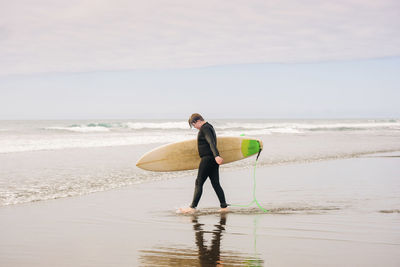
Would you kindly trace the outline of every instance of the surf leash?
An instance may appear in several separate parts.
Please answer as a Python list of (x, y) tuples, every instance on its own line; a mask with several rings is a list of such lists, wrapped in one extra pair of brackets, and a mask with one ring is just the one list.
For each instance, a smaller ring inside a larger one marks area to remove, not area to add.
[(258, 201), (256, 197), (256, 170), (258, 159), (262, 150), (260, 145), (260, 148), (254, 165), (253, 180), (253, 199), (249, 204), (245, 205), (233, 204), (229, 204), (229, 206), (242, 207), (249, 207), (254, 204), (256, 204), (259, 209), (265, 213), (269, 212), (270, 211), (266, 209), (261, 206)]

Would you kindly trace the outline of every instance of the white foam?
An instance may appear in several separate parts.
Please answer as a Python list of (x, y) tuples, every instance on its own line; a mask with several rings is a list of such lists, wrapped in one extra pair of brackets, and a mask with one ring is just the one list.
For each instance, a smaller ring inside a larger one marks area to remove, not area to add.
[[(272, 133), (301, 133), (304, 131), (314, 131), (319, 130), (324, 131), (335, 130), (377, 130), (381, 129), (400, 130), (400, 122), (396, 120), (390, 121), (378, 121), (373, 120), (369, 121), (316, 121), (294, 122), (270, 122), (266, 121), (254, 122), (220, 122), (212, 123), (217, 130), (236, 130), (240, 131), (263, 130), (264, 134), (268, 134), (268, 130)], [(66, 127), (62, 126), (57, 126), (47, 127), (44, 129), (53, 130), (58, 130), (87, 133), (88, 132), (108, 132), (111, 130), (121, 130), (125, 129), (132, 130), (188, 130), (189, 127), (186, 121), (169, 121), (165, 122), (127, 122), (107, 124), (105, 123), (92, 123), (85, 125), (74, 125)]]
[(72, 126), (70, 127), (47, 127), (44, 129), (49, 130), (60, 130), (65, 131), (80, 132), (84, 133), (93, 132), (109, 132), (110, 130), (111, 129), (101, 126)]
[(229, 136), (238, 136), (243, 135), (248, 136), (246, 135), (253, 136), (266, 135), (270, 135), (275, 133), (282, 134), (300, 134), (304, 132), (302, 131), (291, 128), (282, 128), (264, 129), (260, 128), (259, 130), (250, 130), (244, 129), (229, 131), (224, 130), (222, 131), (218, 131), (218, 134)]
[(387, 130), (396, 131), (400, 130), (400, 122), (396, 121), (372, 121), (360, 122), (355, 121), (333, 122), (326, 121), (320, 122), (316, 121), (314, 122), (248, 122), (244, 123), (238, 122), (230, 122), (218, 125), (219, 126), (215, 128), (228, 135), (235, 136), (239, 134), (254, 135), (267, 135), (276, 133), (281, 134), (299, 134), (311, 131), (347, 131), (368, 130), (372, 131)]
[[(18, 122), (14, 125), (9, 123), (3, 127), (11, 132), (1, 131), (0, 153), (43, 150), (51, 150), (69, 148), (88, 147), (117, 146), (175, 142), (196, 137), (197, 129), (190, 130), (186, 121), (171, 121), (159, 122), (155, 121), (99, 122), (87, 122), (68, 126), (71, 122), (38, 121), (30, 124)], [(400, 131), (400, 120), (360, 120), (346, 121), (334, 120), (308, 121), (303, 121), (220, 121), (212, 122), (219, 136), (255, 136), (277, 134), (291, 135), (302, 134), (315, 131), (325, 132), (334, 131), (356, 131), (360, 130), (377, 131)]]
[(341, 123), (319, 124), (300, 124), (296, 125), (297, 128), (302, 129), (311, 129), (309, 130), (318, 129), (324, 129), (328, 130), (333, 129), (347, 128), (352, 129), (372, 129), (370, 130), (377, 129), (399, 129), (400, 127), (400, 123), (398, 122), (395, 123), (391, 122), (376, 122), (358, 123), (351, 122), (347, 123)]
[(122, 123), (122, 127), (139, 130), (140, 129), (188, 129), (189, 127), (188, 123), (183, 121), (180, 121), (176, 122), (130, 122)]
[(113, 135), (97, 135), (96, 137), (84, 135), (59, 137), (55, 138), (17, 138), (0, 140), (0, 153), (46, 150), (55, 150), (69, 148), (77, 148), (100, 147), (114, 146), (135, 145), (158, 143), (164, 143), (175, 142), (193, 138), (193, 136), (183, 135), (144, 135), (115, 134)]

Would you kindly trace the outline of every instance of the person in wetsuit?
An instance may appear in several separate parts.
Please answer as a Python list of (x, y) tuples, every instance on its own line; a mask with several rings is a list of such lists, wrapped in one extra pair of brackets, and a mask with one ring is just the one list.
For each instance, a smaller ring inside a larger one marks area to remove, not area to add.
[(215, 131), (212, 125), (205, 121), (201, 115), (197, 113), (193, 113), (189, 119), (189, 123), (190, 127), (194, 127), (199, 130), (197, 138), (198, 151), (201, 159), (199, 166), (197, 178), (195, 184), (194, 194), (192, 203), (189, 208), (184, 209), (180, 209), (180, 212), (187, 213), (193, 213), (197, 206), (201, 197), (204, 183), (209, 176), (211, 181), (211, 182), (220, 202), (221, 211), (227, 211), (227, 204), (225, 200), (224, 192), (219, 182), (219, 165), (223, 163), (223, 158), (219, 154), (217, 147), (217, 139)]

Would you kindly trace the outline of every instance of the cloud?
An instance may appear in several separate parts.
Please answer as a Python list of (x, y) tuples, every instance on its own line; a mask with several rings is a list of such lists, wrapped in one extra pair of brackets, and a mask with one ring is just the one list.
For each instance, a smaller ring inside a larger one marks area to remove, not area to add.
[(282, 1), (200, 1), (152, 0), (144, 1), (130, 0), (62, 1), (44, 0), (32, 1), (2, 1), (0, 12), (0, 74), (19, 74), (47, 72), (74, 72), (106, 70), (184, 68), (231, 64), (256, 63), (292, 63), (384, 57), (400, 55), (400, 5), (398, 1), (351, 0), (343, 1), (318, 1), (314, 0)]

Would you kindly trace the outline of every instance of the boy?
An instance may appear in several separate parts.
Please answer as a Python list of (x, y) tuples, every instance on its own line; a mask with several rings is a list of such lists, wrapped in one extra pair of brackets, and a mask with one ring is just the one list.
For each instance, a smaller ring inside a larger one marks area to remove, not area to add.
[(201, 160), (195, 185), (193, 200), (189, 208), (179, 209), (180, 213), (194, 213), (202, 194), (203, 185), (207, 178), (210, 177), (211, 182), (220, 202), (221, 212), (225, 212), (228, 210), (225, 198), (224, 192), (219, 182), (219, 165), (223, 163), (223, 158), (219, 154), (217, 147), (217, 139), (215, 131), (212, 125), (205, 121), (201, 115), (194, 112), (188, 120), (190, 127), (194, 127), (199, 130), (197, 140), (198, 150)]

